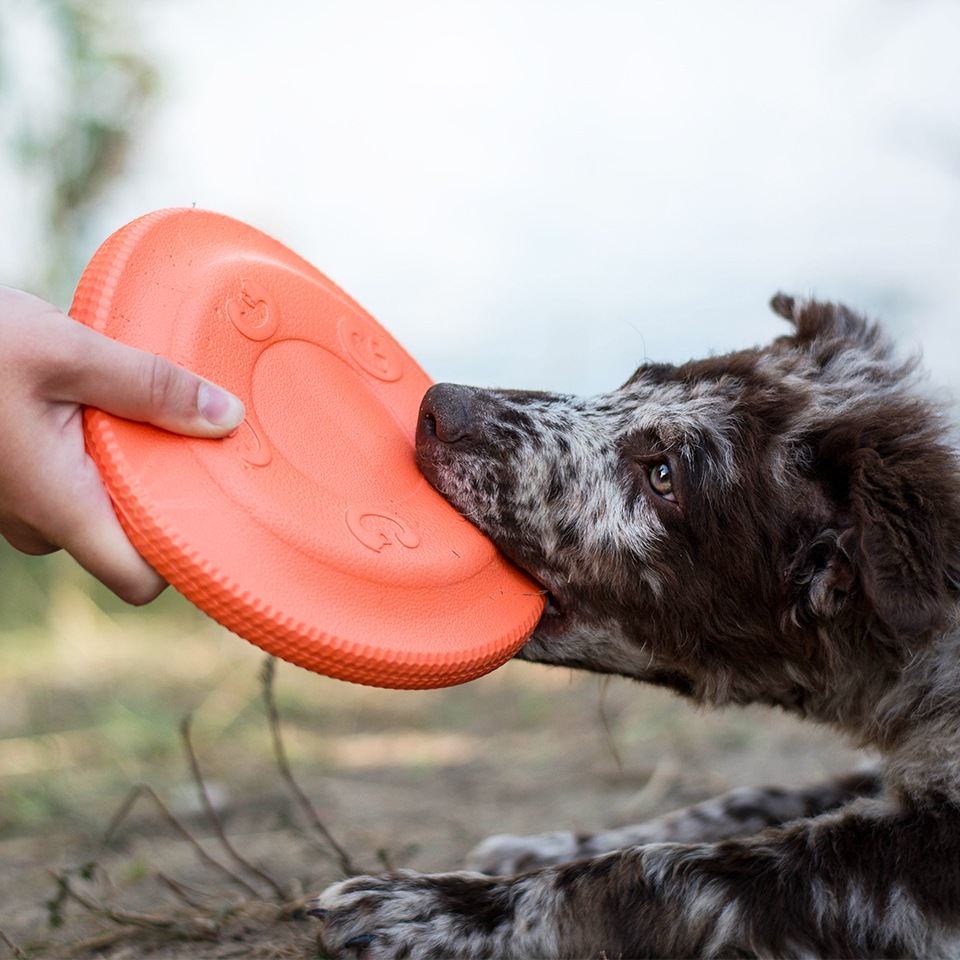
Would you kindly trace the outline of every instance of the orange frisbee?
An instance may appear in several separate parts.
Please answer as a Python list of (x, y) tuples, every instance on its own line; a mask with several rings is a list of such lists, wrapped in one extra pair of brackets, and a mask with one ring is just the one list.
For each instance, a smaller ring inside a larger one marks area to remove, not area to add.
[(85, 436), (121, 522), (134, 545), (162, 576), (211, 617), (270, 653), (322, 674), (369, 685), (408, 688), (440, 687), (467, 681), (494, 669), (514, 654), (534, 628), (544, 605), (536, 584), (511, 564), (428, 484), (414, 464), (414, 439), (419, 403), (431, 380), (375, 320), (310, 264), (264, 233), (226, 216), (194, 209), (170, 209), (143, 216), (108, 238), (87, 266), (74, 297), (71, 316), (114, 339), (171, 359), (235, 393), (246, 404), (246, 420), (234, 434), (223, 440), (187, 438), (90, 409), (85, 412)]

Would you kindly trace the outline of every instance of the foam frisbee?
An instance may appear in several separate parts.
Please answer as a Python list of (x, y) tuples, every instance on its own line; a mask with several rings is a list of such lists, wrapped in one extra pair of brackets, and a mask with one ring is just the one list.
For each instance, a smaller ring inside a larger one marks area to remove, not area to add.
[(131, 542), (165, 579), (215, 620), (272, 654), (322, 674), (369, 685), (404, 688), (440, 687), (467, 681), (492, 670), (513, 655), (532, 631), (544, 605), (536, 584), (506, 560), (426, 482), (414, 463), (414, 438), (420, 399), (432, 381), (382, 326), (314, 267), (270, 237), (239, 221), (197, 209), (171, 209), (143, 216), (108, 238), (89, 263), (76, 290), (71, 316), (110, 337), (170, 359), (233, 391), (246, 404), (246, 420), (234, 434), (222, 440), (187, 438), (87, 408), (84, 417), (85, 440)]

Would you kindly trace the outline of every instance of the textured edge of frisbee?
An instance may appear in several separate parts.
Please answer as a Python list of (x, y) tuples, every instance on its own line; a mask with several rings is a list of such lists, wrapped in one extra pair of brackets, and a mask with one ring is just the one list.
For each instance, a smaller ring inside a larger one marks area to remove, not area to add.
[[(394, 650), (388, 660), (379, 649), (331, 634), (277, 610), (222, 573), (203, 558), (201, 552), (167, 530), (155, 518), (163, 513), (143, 486), (126, 481), (116, 465), (127, 461), (113, 427), (114, 417), (89, 407), (83, 416), (87, 447), (101, 472), (121, 522), (132, 543), (154, 568), (188, 599), (222, 625), (271, 654), (324, 675), (371, 686), (416, 689), (457, 685), (492, 671), (512, 657), (531, 634), (543, 610), (543, 599), (531, 597), (529, 617), (495, 639), (456, 654)], [(170, 208), (145, 215), (115, 232), (103, 243), (84, 272), (76, 291), (70, 315), (101, 333), (106, 333), (112, 300), (127, 261), (143, 237), (168, 217), (192, 213), (189, 208)], [(230, 218), (198, 210), (200, 215)], [(316, 269), (298, 257), (312, 272)]]

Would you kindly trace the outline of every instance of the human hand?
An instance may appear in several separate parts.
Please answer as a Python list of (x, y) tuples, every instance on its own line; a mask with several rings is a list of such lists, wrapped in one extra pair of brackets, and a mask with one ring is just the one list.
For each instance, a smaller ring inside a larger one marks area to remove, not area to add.
[(243, 422), (243, 404), (231, 394), (164, 359), (111, 340), (73, 320), (48, 303), (23, 292), (0, 286), (0, 534), (21, 552), (38, 555), (64, 548), (86, 569), (128, 603), (143, 604), (155, 598), (167, 584), (134, 549), (120, 525), (95, 464), (86, 453), (82, 428), (82, 406), (92, 406), (127, 419), (146, 422), (189, 437), (223, 437)]

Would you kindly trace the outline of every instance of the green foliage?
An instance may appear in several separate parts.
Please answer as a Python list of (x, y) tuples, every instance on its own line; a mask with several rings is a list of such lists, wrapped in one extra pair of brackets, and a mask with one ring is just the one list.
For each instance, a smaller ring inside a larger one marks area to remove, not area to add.
[[(68, 584), (90, 597), (96, 607), (108, 615), (129, 613), (132, 609), (76, 564), (72, 558), (63, 553), (37, 557), (24, 555), (15, 550), (0, 537), (0, 651), (8, 636), (14, 637), (26, 627), (49, 627), (51, 604), (51, 591), (58, 585)], [(202, 615), (173, 590), (168, 588), (149, 608), (151, 615), (185, 627), (203, 620)]]
[(47, 558), (26, 556), (17, 552), (0, 538), (0, 644), (2, 644), (4, 631), (40, 624), (45, 620), (50, 582), (56, 565)]
[(24, 71), (22, 52), (0, 48), (7, 62), (0, 64), (0, 109), (14, 119), (4, 149), (12, 153), (30, 186), (38, 194), (36, 215), (43, 221), (44, 261), (34, 276), (22, 280), (56, 303), (67, 303), (82, 262), (84, 225), (90, 213), (122, 171), (131, 146), (149, 113), (157, 88), (157, 74), (145, 53), (137, 22), (138, 4), (129, 0), (13, 0), (5, 14), (35, 20), (49, 50), (49, 62), (42, 61), (36, 76), (16, 82), (12, 72), (18, 66)]
[[(0, 263), (0, 282), (23, 285), (65, 308), (90, 249), (84, 228), (92, 212), (122, 172), (130, 150), (150, 111), (157, 89), (157, 74), (144, 50), (137, 17), (141, 5), (133, 0), (4, 0), (0, 12), (0, 144), (21, 183), (14, 189), (24, 199), (31, 224), (4, 223), (3, 229), (14, 235), (39, 238), (35, 257), (31, 247), (27, 276), (11, 275), (10, 265)], [(22, 557), (0, 540), (0, 632), (44, 622), (50, 586), (60, 576), (84, 578), (64, 559)], [(94, 586), (97, 602), (109, 609), (113, 601)], [(87, 577), (84, 590), (93, 583)]]

